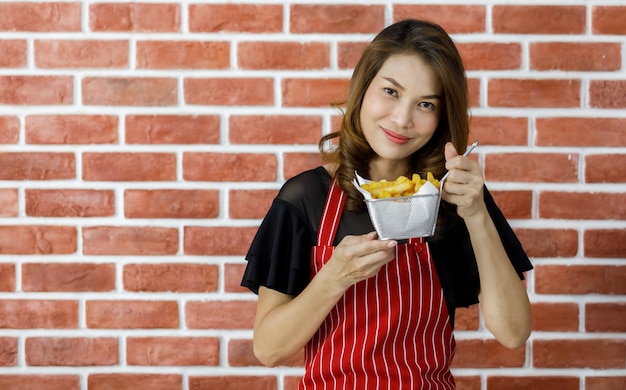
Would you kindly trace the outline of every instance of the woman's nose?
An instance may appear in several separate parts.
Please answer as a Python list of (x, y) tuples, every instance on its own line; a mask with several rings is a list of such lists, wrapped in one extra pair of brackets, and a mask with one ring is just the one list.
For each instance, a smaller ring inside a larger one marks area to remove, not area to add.
[(402, 128), (407, 128), (412, 126), (412, 107), (407, 107), (409, 106), (404, 104), (398, 103), (394, 108), (391, 114), (391, 121), (399, 127)]

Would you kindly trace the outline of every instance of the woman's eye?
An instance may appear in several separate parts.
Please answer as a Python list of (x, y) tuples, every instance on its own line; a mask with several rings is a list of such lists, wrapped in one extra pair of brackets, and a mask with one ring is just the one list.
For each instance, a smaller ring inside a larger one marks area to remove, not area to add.
[(395, 89), (388, 88), (384, 87), (386, 88), (383, 88), (384, 92), (391, 96), (397, 96), (397, 91), (393, 90)]
[(433, 103), (427, 102), (420, 102), (419, 105), (421, 107), (423, 107), (429, 110), (435, 110), (436, 108), (436, 107)]

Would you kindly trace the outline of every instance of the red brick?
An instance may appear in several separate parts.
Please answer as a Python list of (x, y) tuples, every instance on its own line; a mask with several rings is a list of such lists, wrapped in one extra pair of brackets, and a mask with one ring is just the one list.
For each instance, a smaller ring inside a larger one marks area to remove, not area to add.
[(310, 42), (242, 42), (237, 45), (238, 63), (240, 69), (251, 69), (258, 70), (262, 69), (273, 70), (299, 70), (326, 69), (330, 67), (330, 48), (328, 43)]
[(623, 339), (586, 339), (556, 340), (533, 340), (533, 367), (538, 368), (592, 368), (596, 369), (619, 368), (623, 368), (626, 363), (626, 341)]
[(16, 144), (19, 139), (20, 123), (20, 119), (15, 116), (0, 116), (0, 143), (5, 144)]
[(626, 80), (591, 80), (589, 87), (589, 106), (595, 108), (615, 109), (626, 108)]
[(578, 253), (578, 231), (570, 229), (557, 229), (537, 228), (529, 229), (516, 229), (515, 231), (518, 238), (522, 244), (526, 252), (529, 257), (575, 257)]
[(482, 42), (478, 43), (461, 43), (457, 45), (459, 51), (462, 57), (466, 70), (509, 70), (520, 69), (522, 62), (522, 49), (520, 44), (516, 43)]
[(116, 272), (114, 264), (64, 263), (28, 263), (22, 265), (22, 290), (29, 292), (100, 292), (115, 291)]
[(118, 117), (110, 115), (28, 115), (25, 120), (25, 135), (26, 143), (31, 144), (57, 144), (61, 145), (74, 144), (114, 144), (118, 142)]
[(5, 225), (0, 227), (0, 254), (32, 255), (33, 254), (43, 255), (62, 254), (69, 254), (76, 253), (77, 247), (77, 231), (75, 227), (63, 226), (25, 225), (13, 226)]
[(586, 26), (586, 6), (549, 6), (545, 5), (531, 6), (495, 5), (492, 10), (493, 28), (494, 32), (506, 34), (584, 34)]
[(184, 96), (186, 104), (199, 105), (236, 106), (268, 106), (274, 104), (274, 87), (272, 78), (184, 78)]
[(230, 32), (253, 33), (278, 33), (283, 31), (283, 6), (278, 4), (191, 4), (189, 7), (189, 28), (191, 32)]
[(600, 42), (590, 43), (568, 42), (538, 42), (536, 43), (531, 43), (529, 49), (530, 65), (530, 69), (535, 70), (590, 71), (615, 71), (621, 69), (621, 45), (618, 43), (608, 43)]
[[(28, 48), (26, 40), (17, 39), (13, 40), (7, 39), (0, 41), (0, 68), (23, 68), (27, 66), (27, 54)], [(0, 10), (2, 6), (0, 5)]]
[(129, 45), (128, 41), (118, 40), (37, 40), (34, 45), (35, 55), (35, 65), (40, 68), (127, 68), (129, 64), (128, 52), (129, 50)]
[(89, 390), (135, 390), (139, 389), (162, 390), (182, 390), (182, 376), (178, 374), (158, 374), (154, 373), (148, 374), (104, 373), (106, 374), (92, 373), (88, 375), (87, 384)]
[(242, 279), (246, 265), (247, 264), (230, 264), (226, 263), (228, 264), (224, 264), (224, 277), (223, 275), (224, 283), (224, 292), (230, 293), (234, 293), (251, 292), (248, 288), (240, 286)]
[(626, 135), (623, 130), (626, 125), (626, 119), (622, 118), (587, 118), (565, 117), (553, 117), (549, 118), (536, 118), (536, 138), (535, 142), (537, 146), (581, 146), (585, 147), (600, 146), (612, 147), (621, 146), (626, 146)]
[(240, 116), (234, 115), (229, 118), (229, 139), (230, 143), (239, 144), (261, 144), (265, 145), (274, 144), (283, 144), (287, 145), (304, 144), (317, 144), (322, 135), (322, 118), (318, 116), (292, 115), (273, 115), (269, 116), (259, 115)]
[(126, 115), (125, 126), (126, 143), (133, 144), (218, 144), (220, 141), (220, 117), (216, 115)]
[(89, 26), (92, 31), (101, 32), (107, 32), (111, 31), (120, 32), (176, 32), (180, 31), (181, 16), (180, 15), (180, 6), (176, 4), (143, 4), (134, 2), (125, 4), (105, 3), (91, 4), (89, 8)]
[(228, 300), (230, 301), (190, 301), (185, 304), (185, 312), (186, 324), (189, 329), (252, 329), (256, 310), (256, 301)]
[(173, 181), (176, 179), (176, 156), (172, 153), (83, 153), (83, 180), (88, 181)]
[(584, 238), (585, 256), (595, 258), (617, 258), (622, 259), (626, 258), (626, 229), (587, 229), (584, 233)]
[(245, 255), (253, 238), (256, 233), (257, 227), (200, 227), (186, 226), (184, 229), (184, 251), (185, 255), (219, 256), (230, 256)]
[(219, 192), (216, 190), (133, 190), (129, 189), (124, 192), (124, 214), (126, 218), (217, 218), (219, 215)]
[(532, 205), (533, 195), (531, 191), (517, 191), (512, 190), (508, 191), (490, 191), (495, 201), (507, 219), (530, 219), (532, 216)]
[(119, 227), (113, 226), (93, 226), (83, 228), (83, 253), (87, 255), (175, 255), (178, 251), (178, 232), (176, 228), (161, 228), (149, 226), (143, 227), (123, 226)]
[(479, 317), (480, 317), (478, 305), (473, 305), (468, 308), (461, 307), (456, 309), (455, 313), (454, 330), (459, 331), (478, 330), (479, 326)]
[(626, 20), (626, 6), (622, 5), (616, 6), (594, 6), (592, 9), (592, 22), (591, 20), (593, 34), (624, 35), (626, 35), (626, 25), (623, 20)]
[(293, 79), (287, 78), (282, 81), (282, 87), (283, 105), (287, 107), (292, 107), (296, 106), (303, 107), (325, 107), (329, 108), (336, 104), (340, 104), (344, 102), (347, 95), (349, 80), (341, 78), (325, 79)]
[(156, 69), (227, 69), (230, 65), (230, 46), (228, 42), (199, 41), (139, 41), (137, 44), (137, 68)]
[(335, 34), (350, 33), (378, 33), (384, 26), (384, 7), (380, 5), (356, 5), (314, 4), (294, 4), (290, 6), (290, 23), (289, 32), (298, 34), (319, 33), (331, 33)]
[(481, 90), (481, 80), (474, 78), (468, 78), (468, 82), (469, 100), (470, 108), (476, 107), (480, 107), (482, 105), (481, 100), (482, 93)]
[(532, 324), (532, 329), (537, 331), (568, 332), (576, 332), (579, 328), (579, 313), (578, 304), (574, 303), (558, 303), (536, 302), (531, 304)]
[(224, 376), (189, 376), (189, 390), (196, 390), (218, 389), (222, 390), (274, 390), (278, 388), (277, 377), (273, 375), (264, 376), (248, 375), (228, 375)]
[(81, 31), (81, 4), (73, 2), (22, 2), (16, 1), (10, 2), (0, 3), (0, 31), (39, 32), (77, 32)]
[[(229, 366), (234, 367), (262, 366), (262, 365), (255, 356), (253, 352), (253, 341), (248, 339), (242, 339), (238, 340), (230, 340), (228, 343), (228, 360)], [(281, 363), (281, 366), (292, 367), (304, 367), (304, 350), (302, 349), (293, 356)]]
[(0, 292), (14, 292), (16, 288), (16, 268), (15, 264), (7, 263), (0, 263)]
[(609, 390), (622, 389), (626, 388), (626, 375), (621, 376), (587, 376), (585, 379), (585, 390)]
[(87, 105), (118, 106), (173, 106), (177, 104), (177, 82), (175, 78), (144, 77), (85, 77), (82, 81), (82, 104)]
[(287, 153), (284, 155), (283, 172), (284, 179), (288, 179), (306, 170), (315, 168), (325, 164), (319, 153)]
[(9, 300), (0, 300), (0, 312), (3, 314), (0, 318), (0, 329), (76, 329), (78, 326), (78, 302), (71, 300), (38, 300), (13, 299)]
[(486, 31), (486, 7), (481, 5), (441, 5), (437, 4), (413, 5), (415, 4), (405, 5), (399, 4), (393, 6), (393, 20), (398, 21), (409, 18), (418, 18), (432, 21), (439, 24), (450, 34), (473, 33), (481, 33)]
[(570, 294), (574, 295), (593, 294), (620, 295), (626, 294), (626, 286), (623, 282), (626, 278), (626, 266), (598, 265), (541, 265), (535, 267), (533, 272), (535, 280), (535, 291), (539, 294)]
[(585, 306), (585, 330), (588, 332), (611, 332), (622, 333), (626, 332), (626, 302), (621, 302), (619, 303), (587, 303)]
[(86, 310), (85, 314), (87, 327), (94, 329), (177, 329), (179, 326), (179, 312), (178, 303), (174, 301), (123, 300), (109, 301), (103, 300), (99, 301), (90, 300), (86, 302)]
[(277, 190), (231, 190), (229, 193), (229, 217), (236, 219), (259, 219), (263, 218), (269, 209), (273, 201), (277, 194)]
[(501, 345), (498, 341), (493, 339), (489, 340), (469, 340), (457, 340), (456, 354), (452, 362), (452, 368), (487, 368), (510, 367), (523, 367), (525, 359), (525, 348), (509, 349)]
[[(565, 192), (543, 191), (539, 195), (539, 216), (542, 218), (555, 219), (573, 219), (626, 220), (626, 194), (622, 193), (580, 192)], [(612, 210), (608, 214), (607, 210)]]
[(0, 153), (0, 179), (5, 180), (53, 180), (74, 179), (76, 176), (75, 157), (74, 153), (58, 153), (36, 152), (19, 152), (17, 153)]
[(0, 217), (16, 217), (18, 214), (18, 193), (17, 189), (12, 189), (9, 188), (5, 189), (0, 189)]
[(485, 156), (484, 168), (486, 180), (491, 181), (521, 182), (573, 183), (578, 181), (578, 154), (554, 153), (503, 153), (501, 154), (489, 154)]
[(626, 182), (626, 154), (603, 154), (591, 155), (585, 156), (585, 182), (590, 183), (622, 183)]
[(142, 292), (160, 292), (164, 291), (175, 292), (216, 292), (219, 280), (219, 271), (217, 265), (203, 264), (165, 263), (163, 264), (129, 264), (124, 266), (123, 271), (123, 287), (125, 291)]
[(251, 181), (255, 182), (274, 181), (277, 179), (277, 163), (276, 156), (271, 154), (245, 153), (216, 153), (188, 152), (183, 154), (183, 179), (190, 181), (241, 182), (247, 182)]
[(115, 193), (111, 190), (83, 190), (61, 189), (47, 189), (43, 190), (27, 189), (25, 192), (25, 207), (26, 215), (30, 216), (51, 217), (96, 217), (113, 216), (115, 212)]
[(25, 346), (26, 363), (30, 366), (112, 366), (119, 364), (118, 339), (112, 337), (72, 338), (56, 337), (52, 338), (42, 337), (30, 337), (26, 339)]
[(550, 79), (490, 79), (488, 86), (488, 104), (492, 107), (514, 107), (537, 108), (567, 108), (580, 107), (581, 98), (580, 95), (580, 80)]
[(70, 76), (0, 76), (0, 104), (19, 105), (69, 105), (73, 104), (73, 78)]
[(219, 363), (220, 342), (219, 338), (213, 337), (129, 337), (127, 340), (127, 364), (131, 365), (150, 366), (217, 366)]
[(562, 390), (580, 390), (579, 377), (557, 376), (552, 375), (543, 377), (539, 376), (487, 376), (487, 388), (490, 390), (510, 390), (514, 389), (551, 390), (557, 389)]
[(0, 377), (0, 388), (4, 389), (41, 390), (81, 390), (80, 375), (66, 375), (52, 374), (48, 375), (42, 374), (2, 374)]
[(337, 61), (339, 69), (353, 69), (356, 65), (368, 43), (369, 42), (337, 42)]
[(0, 337), (0, 367), (4, 367), (17, 366), (18, 362), (17, 355), (18, 357), (18, 339), (13, 337)]

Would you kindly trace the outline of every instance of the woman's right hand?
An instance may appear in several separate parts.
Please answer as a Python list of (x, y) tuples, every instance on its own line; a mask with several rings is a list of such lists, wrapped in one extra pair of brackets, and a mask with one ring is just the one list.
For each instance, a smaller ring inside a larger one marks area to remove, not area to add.
[(394, 259), (395, 255), (395, 248), (398, 243), (394, 240), (378, 240), (376, 232), (371, 232), (367, 234), (355, 236), (345, 236), (336, 247), (331, 257), (328, 262), (323, 268), (330, 267), (325, 271), (332, 271), (329, 275), (333, 275), (339, 287), (345, 290), (355, 283), (369, 278), (377, 274), (383, 265)]

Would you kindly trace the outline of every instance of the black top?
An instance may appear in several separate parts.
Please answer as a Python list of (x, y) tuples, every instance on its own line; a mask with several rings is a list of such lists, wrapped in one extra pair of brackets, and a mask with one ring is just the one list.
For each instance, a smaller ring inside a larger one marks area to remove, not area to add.
[[(241, 285), (256, 293), (261, 285), (289, 295), (297, 296), (309, 283), (311, 248), (316, 245), (318, 229), (332, 178), (322, 166), (300, 174), (288, 180), (282, 187), (261, 224), (246, 256), (248, 262)], [(428, 239), (433, 259), (444, 293), (451, 319), (456, 307), (467, 307), (478, 302), (479, 281), (477, 265), (466, 226), (460, 217), (450, 218), (438, 237)], [(519, 241), (490, 194), (485, 187), (484, 194), (486, 206), (497, 229), (509, 258), (521, 279), (524, 272), (533, 268)], [(338, 244), (344, 236), (365, 234), (374, 230), (366, 208), (359, 212), (344, 212), (334, 239), (334, 245)]]

